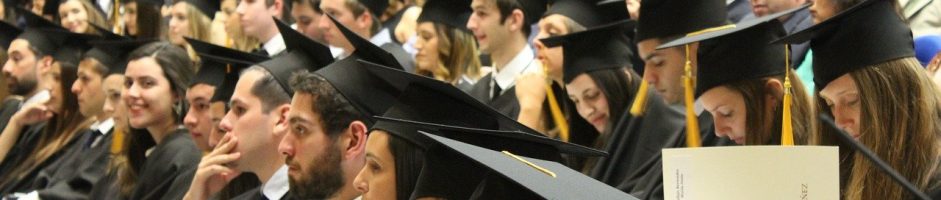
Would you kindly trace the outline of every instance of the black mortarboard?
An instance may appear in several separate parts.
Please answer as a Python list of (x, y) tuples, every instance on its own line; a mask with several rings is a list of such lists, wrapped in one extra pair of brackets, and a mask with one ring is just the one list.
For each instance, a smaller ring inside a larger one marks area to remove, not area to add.
[(120, 40), (104, 40), (92, 41), (90, 42), (94, 47), (87, 53), (85, 57), (92, 57), (98, 59), (98, 61), (110, 68), (108, 74), (124, 74), (130, 52), (140, 47), (155, 41), (157, 41), (152, 39), (137, 39), (133, 40), (129, 39), (124, 39)]
[(453, 28), (470, 32), (466, 27), (468, 21), (472, 11), (470, 7), (471, 1), (469, 0), (428, 0), (423, 7), (421, 13), (417, 19), (417, 22), (434, 22), (447, 25)]
[(181, 2), (185, 2), (196, 8), (202, 13), (210, 19), (212, 19), (215, 17), (215, 13), (220, 10), (220, 4), (221, 4), (220, 0), (184, 0)]
[(404, 69), (401, 65), (395, 58), (393, 55), (372, 43), (367, 39), (361, 37), (343, 25), (331, 16), (328, 15), (328, 17), (355, 49), (355, 50), (347, 59), (353, 60), (360, 59), (399, 69)]
[(375, 121), (372, 116), (379, 115), (385, 112), (395, 101), (401, 90), (393, 87), (381, 79), (368, 72), (365, 66), (356, 60), (349, 57), (335, 62), (315, 72), (326, 80), (351, 104), (367, 118), (365, 122), (368, 126), (372, 126)]
[(836, 134), (841, 142), (847, 144), (870, 161), (872, 165), (878, 168), (907, 191), (910, 192), (914, 199), (919, 199), (926, 200), (933, 199), (917, 188), (915, 184), (908, 180), (900, 173), (883, 160), (870, 149), (855, 139), (836, 125), (833, 118), (826, 114), (819, 114), (819, 119), (824, 122), (825, 126), (827, 127)]
[[(530, 156), (551, 160), (560, 159), (559, 154), (563, 153), (582, 156), (604, 156), (603, 152), (548, 138), (489, 107), (458, 89), (444, 82), (370, 63), (363, 62), (369, 73), (385, 81), (392, 91), (401, 91), (392, 104), (382, 116), (375, 116), (379, 120), (373, 128), (380, 129), (405, 135), (414, 134), (416, 130), (437, 130), (448, 137), (492, 148), (511, 149), (519, 149)], [(468, 135), (489, 135), (493, 137), (465, 137)]]
[(639, 16), (635, 41), (641, 41), (653, 38), (661, 38), (675, 36), (680, 36), (712, 27), (716, 27), (727, 24), (726, 1), (722, 0), (643, 0), (640, 7)]
[(568, 83), (580, 74), (592, 71), (607, 69), (617, 69), (631, 66), (630, 57), (634, 54), (630, 49), (631, 42), (623, 32), (633, 25), (633, 21), (622, 21), (613, 24), (605, 25), (597, 28), (556, 37), (541, 39), (542, 43), (549, 47), (552, 47), (561, 45), (563, 49), (563, 78), (564, 82)]
[[(767, 44), (787, 34), (778, 18), (807, 8), (809, 4), (800, 7), (750, 20), (740, 22), (733, 28), (704, 33), (680, 38), (657, 47), (659, 49), (668, 48), (696, 42), (707, 41), (700, 43), (698, 58), (698, 65), (695, 94), (697, 98), (709, 89), (728, 83), (750, 79), (785, 74), (786, 48), (783, 44)], [(739, 57), (736, 59), (727, 59), (731, 56)]]
[(34, 47), (39, 50), (41, 54), (50, 55), (57, 49), (56, 41), (44, 33), (43, 29), (54, 30), (68, 30), (55, 23), (33, 13), (31, 11), (16, 7), (17, 12), (23, 16), (27, 24), (25, 30), (16, 39), (23, 39), (29, 42), (30, 46)]
[(10, 43), (17, 38), (17, 36), (21, 34), (24, 31), (12, 24), (10, 24), (2, 20), (0, 20), (0, 47), (2, 47), (4, 51), (9, 48)]
[[(93, 58), (101, 64), (110, 68), (124, 68), (119, 65), (124, 65), (125, 59), (123, 55), (129, 52), (130, 50), (126, 52), (122, 49), (115, 48), (110, 46), (94, 45), (94, 47), (85, 53), (84, 57), (89, 58)], [(130, 38), (115, 34), (111, 31), (93, 24), (88, 24), (93, 28), (101, 35), (101, 39), (97, 41), (114, 41), (131, 40)]]
[(629, 18), (625, 3), (623, 0), (610, 0), (606, 1), (590, 0), (555, 0), (546, 12), (544, 16), (555, 14), (557, 14), (568, 17), (583, 27), (590, 28), (619, 21), (625, 20)]
[(94, 35), (74, 33), (64, 29), (43, 29), (42, 31), (53, 40), (58, 48), (56, 50), (52, 55), (56, 62), (69, 63), (77, 66), (83, 55), (87, 50), (91, 48), (89, 41), (96, 39), (98, 36)]
[(811, 48), (814, 52), (813, 63), (814, 82), (818, 89), (824, 88), (828, 83), (844, 74), (869, 66), (901, 58), (914, 56), (914, 44), (911, 30), (908, 26), (897, 14), (893, 2), (885, 0), (869, 0), (858, 4), (820, 23), (782, 38), (776, 42), (799, 43), (810, 40)]
[(118, 34), (114, 33), (110, 30), (106, 28), (102, 27), (99, 26), (89, 22), (89, 26), (96, 30), (97, 33), (101, 36), (103, 40), (112, 40), (131, 39), (128, 37), (122, 36)]
[(293, 96), (294, 91), (290, 88), (289, 81), (290, 77), (296, 72), (305, 70), (314, 71), (324, 67), (332, 63), (333, 59), (328, 47), (312, 40), (302, 34), (298, 33), (287, 25), (276, 19), (275, 20), (278, 28), (286, 44), (286, 53), (267, 61), (257, 64), (270, 72), (282, 87), (289, 95)]
[(521, 5), (524, 16), (524, 21), (527, 26), (538, 22), (546, 11), (547, 10), (548, 2), (547, 0), (515, 0)]
[(64, 1), (60, 0), (45, 0), (45, 2), (42, 9), (42, 15), (58, 16), (58, 10), (60, 6)]
[(197, 73), (195, 78), (191, 81), (190, 86), (201, 83), (218, 87), (222, 85), (224, 81), (232, 74), (238, 77), (238, 72), (245, 68), (268, 59), (268, 57), (262, 56), (220, 46), (190, 38), (184, 38), (201, 57), (206, 59), (201, 59), (202, 65)]
[[(357, 0), (361, 3), (368, 9), (375, 18), (376, 19), (381, 19), (381, 17), (389, 5), (389, 1), (387, 0)], [(373, 22), (376, 23), (380, 23), (378, 22)]]
[[(448, 156), (435, 156), (426, 158), (424, 162), (438, 163), (451, 166), (445, 167), (435, 167), (423, 169), (412, 197), (434, 197), (460, 195), (466, 194), (465, 192), (457, 193), (450, 191), (456, 188), (467, 187), (477, 189), (469, 196), (455, 196), (459, 199), (529, 199), (533, 198), (550, 199), (638, 199), (596, 180), (557, 162), (549, 161), (521, 156), (511, 151), (496, 151), (427, 133), (422, 133), (441, 146), (434, 152), (454, 152)], [(441, 187), (436, 185), (460, 184), (466, 182), (473, 182), (480, 179), (485, 180), (477, 185), (457, 185), (453, 187)], [(476, 174), (472, 176), (461, 176), (463, 181), (454, 181), (455, 177), (448, 174)], [(441, 174), (441, 176), (427, 176), (433, 179), (423, 179), (424, 173)], [(451, 169), (459, 172), (447, 173)], [(427, 153), (434, 156), (436, 153)]]

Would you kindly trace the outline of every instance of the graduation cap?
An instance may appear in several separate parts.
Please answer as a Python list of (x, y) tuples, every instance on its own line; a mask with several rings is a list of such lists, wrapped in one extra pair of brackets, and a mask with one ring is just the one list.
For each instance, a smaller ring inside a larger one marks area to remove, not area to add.
[(130, 37), (127, 37), (117, 34), (106, 28), (98, 26), (93, 23), (89, 23), (89, 26), (96, 30), (97, 33), (101, 36), (103, 40), (113, 40), (130, 39)]
[(349, 57), (344, 59), (353, 60), (360, 59), (372, 62), (399, 69), (404, 69), (394, 56), (380, 47), (373, 44), (367, 39), (361, 37), (343, 25), (332, 16), (327, 15), (330, 19), (355, 49), (355, 50)]
[[(314, 72), (326, 80), (351, 104), (366, 117), (365, 123), (369, 126), (373, 125), (375, 121), (371, 116), (383, 114), (394, 103), (401, 90), (397, 89), (388, 83), (368, 72), (367, 67), (354, 59), (348, 57), (331, 64)], [(390, 69), (393, 70), (401, 70), (399, 69)]]
[(332, 63), (333, 59), (328, 47), (312, 40), (302, 34), (298, 33), (289, 26), (275, 19), (277, 26), (285, 41), (287, 53), (264, 62), (257, 64), (270, 72), (286, 92), (292, 97), (294, 92), (290, 86), (288, 81), (295, 72), (304, 70), (313, 71), (317, 70)]
[[(698, 58), (698, 67), (696, 81), (695, 97), (697, 98), (710, 89), (725, 84), (750, 79), (785, 74), (787, 70), (786, 65), (787, 59), (784, 44), (767, 44), (787, 34), (778, 18), (807, 8), (809, 4), (800, 7), (751, 20), (741, 22), (733, 28), (684, 37), (680, 38), (657, 47), (659, 49), (668, 48), (697, 42), (701, 42)], [(734, 59), (727, 59), (733, 55), (740, 58)]]
[(45, 2), (42, 9), (41, 14), (44, 15), (58, 16), (58, 9), (60, 6), (64, 1), (62, 0), (45, 0)]
[(210, 19), (212, 19), (215, 17), (215, 13), (219, 11), (221, 2), (220, 0), (184, 0), (178, 2), (185, 2), (196, 8), (202, 13)]
[(22, 8), (16, 7), (17, 12), (23, 16), (27, 25), (25, 29), (16, 39), (23, 39), (29, 42), (31, 46), (39, 50), (41, 54), (51, 55), (57, 48), (56, 41), (46, 34), (42, 29), (53, 30), (68, 30), (53, 22), (35, 14), (28, 10)]
[(838, 137), (843, 143), (847, 144), (861, 154), (871, 162), (871, 164), (887, 175), (906, 190), (912, 194), (915, 198), (925, 200), (930, 200), (931, 198), (923, 192), (918, 189), (913, 183), (908, 180), (896, 170), (883, 160), (870, 149), (863, 144), (862, 144), (847, 133), (837, 126), (832, 117), (831, 117), (826, 114), (820, 114), (819, 117)]
[(183, 37), (202, 58), (210, 58), (207, 60), (202, 60), (202, 65), (195, 78), (191, 81), (190, 86), (201, 83), (218, 87), (222, 85), (224, 81), (232, 74), (237, 77), (239, 72), (245, 68), (268, 59), (268, 57), (262, 56), (220, 46), (190, 38)]
[(810, 46), (814, 53), (813, 60), (814, 81), (817, 86), (818, 90), (824, 87), (832, 81), (842, 75), (868, 66), (900, 58), (914, 56), (914, 48), (911, 30), (895, 11), (894, 2), (883, 0), (869, 0), (858, 4), (820, 23), (782, 38), (776, 42), (783, 43), (799, 43), (810, 40)]
[(541, 16), (546, 12), (548, 4), (548, 0), (515, 0), (521, 5), (524, 16), (524, 25), (528, 26), (535, 23), (539, 21)]
[[(388, 7), (389, 5), (389, 1), (387, 0), (357, 0), (361, 3), (367, 8), (376, 19), (380, 19), (383, 14)], [(378, 22), (373, 22), (376, 23), (380, 23)]]
[(614, 22), (628, 19), (628, 15), (625, 3), (625, 1), (604, 1), (604, 2), (596, 0), (555, 0), (543, 16), (555, 14), (566, 16), (584, 27), (590, 28)]
[(642, 0), (641, 4), (635, 41), (641, 41), (653, 38), (660, 38), (686, 34), (708, 28), (724, 25), (727, 23), (726, 1), (722, 0)]
[[(549, 161), (521, 156), (511, 151), (496, 151), (469, 144), (428, 133), (421, 132), (439, 145), (439, 149), (426, 154), (425, 162), (438, 164), (443, 166), (426, 168), (422, 170), (412, 197), (447, 197), (455, 199), (562, 199), (638, 199), (596, 180), (557, 162)], [(464, 176), (455, 180), (452, 174), (479, 174), (472, 176)], [(470, 196), (461, 196), (466, 194), (465, 189), (475, 189)], [(475, 185), (456, 185), (478, 182), (474, 180), (484, 180)], [(426, 173), (442, 174), (438, 176), (425, 176)]]
[(93, 46), (92, 50), (86, 53), (85, 57), (91, 57), (96, 59), (101, 63), (109, 68), (108, 75), (117, 74), (122, 74), (125, 72), (129, 54), (136, 49), (147, 44), (157, 41), (153, 39), (129, 39), (125, 40), (98, 40), (89, 42)]
[(81, 59), (83, 54), (91, 48), (89, 41), (96, 39), (99, 36), (94, 35), (74, 33), (67, 30), (51, 29), (43, 29), (46, 35), (55, 40), (56, 46), (59, 46), (52, 55), (55, 61), (63, 63), (68, 63), (73, 65), (77, 65)]
[(424, 5), (420, 14), (417, 19), (418, 22), (434, 22), (444, 24), (454, 28), (468, 32), (470, 32), (466, 27), (466, 25), (472, 12), (470, 0), (429, 0)]
[(257, 63), (263, 62), (269, 59), (268, 57), (219, 46), (189, 38), (185, 38), (201, 58), (202, 65), (191, 85), (201, 83), (211, 85), (217, 87), (210, 102), (227, 101), (231, 98), (238, 80), (241, 71)]
[(4, 50), (9, 48), (10, 43), (17, 38), (17, 36), (21, 34), (24, 31), (12, 24), (7, 23), (6, 21), (0, 20), (0, 47), (3, 47)]
[(623, 21), (606, 25), (597, 28), (565, 35), (541, 39), (540, 41), (548, 47), (563, 46), (563, 80), (567, 83), (571, 81), (577, 76), (583, 73), (599, 70), (608, 69), (618, 69), (631, 66), (630, 58), (633, 53), (630, 49), (630, 41), (623, 32), (633, 25), (633, 21)]

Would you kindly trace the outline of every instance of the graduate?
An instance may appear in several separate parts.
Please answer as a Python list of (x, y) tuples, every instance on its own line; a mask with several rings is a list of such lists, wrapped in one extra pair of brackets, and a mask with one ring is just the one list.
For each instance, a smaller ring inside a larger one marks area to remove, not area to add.
[(453, 1), (443, 0), (432, 0), (425, 4), (417, 20), (417, 40), (414, 45), (418, 52), (415, 56), (416, 69), (415, 73), (443, 81), (451, 84), (465, 91), (469, 91), (480, 77), (482, 73), (476, 41), (473, 35), (465, 26), (471, 13), (470, 0)]
[(194, 73), (191, 66), (191, 62), (183, 49), (166, 42), (155, 42), (144, 45), (128, 54), (128, 62), (125, 74), (125, 91), (122, 95), (128, 114), (131, 130), (128, 134), (142, 140), (143, 148), (130, 147), (129, 162), (138, 162), (131, 165), (138, 171), (137, 182), (134, 186), (129, 199), (181, 199), (188, 187), (201, 155), (199, 150), (181, 123), (185, 106), (185, 87)]
[[(696, 77), (697, 84), (695, 96), (702, 101), (705, 110), (714, 116), (716, 136), (730, 139), (740, 145), (774, 145), (782, 143), (782, 126), (793, 126), (794, 138), (790, 138), (789, 144), (806, 145), (809, 137), (813, 132), (810, 98), (800, 80), (796, 75), (786, 54), (790, 53), (789, 46), (781, 44), (767, 44), (785, 35), (782, 24), (778, 19), (782, 16), (804, 10), (807, 5), (751, 20), (745, 20), (732, 29), (684, 37), (662, 45), (658, 48), (667, 48), (700, 41), (701, 52), (698, 57), (700, 67)], [(784, 101), (790, 101), (790, 110), (786, 117), (784, 113)], [(790, 118), (790, 125), (782, 125), (783, 118)], [(733, 55), (741, 59), (725, 59)]]
[[(429, 131), (450, 138), (493, 149), (507, 150), (517, 154), (559, 162), (562, 153), (580, 156), (598, 156), (604, 154), (598, 151), (544, 137), (475, 100), (452, 86), (434, 80), (403, 73), (395, 73), (380, 66), (370, 66), (370, 72), (379, 75), (391, 83), (396, 83), (397, 87), (405, 87), (397, 102), (382, 116), (370, 132), (370, 138), (367, 142), (367, 164), (356, 180), (357, 189), (364, 193), (364, 198), (387, 198), (396, 197), (400, 199), (428, 197), (435, 197), (451, 199), (465, 199), (471, 197), (477, 184), (485, 177), (477, 176), (462, 176), (454, 178), (446, 173), (430, 170), (446, 163), (427, 163), (427, 158), (439, 152), (428, 145), (424, 136), (417, 136), (417, 131)], [(418, 195), (416, 186), (422, 183), (422, 179), (433, 181), (452, 180), (447, 183), (438, 182), (437, 186), (424, 186), (443, 190), (437, 194)], [(460, 116), (449, 115), (438, 111), (445, 108), (462, 113)], [(461, 171), (456, 174), (466, 174), (471, 171)]]
[[(214, 0), (188, 0), (186, 1), (178, 1), (173, 4), (170, 9), (170, 17), (168, 29), (168, 37), (170, 42), (185, 48), (193, 61), (198, 61), (199, 58), (193, 48), (185, 38), (189, 38), (201, 41), (212, 42), (221, 41), (214, 37), (220, 37), (224, 34), (213, 34), (211, 28), (213, 19), (220, 6), (219, 2)], [(224, 44), (217, 43), (219, 46)]]
[[(938, 142), (939, 98), (936, 87), (922, 70), (914, 55), (911, 31), (895, 11), (894, 1), (870, 0), (851, 7), (816, 25), (783, 38), (781, 42), (796, 43), (810, 40), (811, 48), (814, 52), (814, 81), (817, 87), (815, 100), (817, 113), (832, 116), (838, 127), (869, 148), (879, 157), (886, 159), (886, 163), (912, 182), (920, 191), (938, 191), (938, 170), (939, 149)], [(821, 127), (811, 141), (816, 144), (841, 146), (841, 199), (906, 199), (912, 197), (885, 175), (879, 173), (877, 167), (865, 159), (861, 153), (846, 148), (846, 144), (835, 138), (832, 129)], [(881, 188), (876, 190), (865, 188)]]
[[(217, 46), (213, 47), (217, 52), (224, 51), (230, 59), (246, 59), (241, 64), (250, 67), (241, 71), (233, 93), (229, 101), (232, 108), (220, 122), (220, 128), (226, 132), (219, 144), (202, 161), (185, 199), (206, 199), (223, 189), (225, 183), (239, 175), (242, 171), (255, 173), (262, 185), (233, 199), (284, 199), (289, 198), (288, 167), (283, 164), (284, 158), (279, 155), (278, 145), (286, 133), (287, 120), (286, 115), (290, 108), (290, 102), (293, 91), (289, 86), (288, 81), (294, 72), (315, 70), (334, 62), (328, 48), (291, 29), (279, 21), (275, 21), (285, 40), (289, 41), (285, 55), (259, 63), (262, 59), (249, 60), (242, 52)], [(241, 70), (235, 67), (234, 71)]]
[[(601, 134), (591, 141), (591, 147), (609, 152), (609, 157), (585, 160), (577, 169), (588, 175), (623, 191), (630, 191), (637, 182), (629, 177), (646, 161), (652, 159), (666, 143), (671, 133), (679, 132), (683, 124), (683, 119), (680, 113), (672, 109), (654, 92), (639, 90), (643, 81), (639, 75), (632, 70), (629, 55), (634, 54), (629, 50), (630, 40), (622, 32), (632, 27), (632, 22), (623, 21), (563, 36), (544, 38), (540, 42), (552, 48), (560, 48), (563, 52), (563, 77), (569, 100), (573, 102), (579, 117), (590, 122), (592, 128)], [(636, 97), (641, 95), (648, 95), (647, 111), (645, 115), (634, 116), (628, 113), (629, 107)]]

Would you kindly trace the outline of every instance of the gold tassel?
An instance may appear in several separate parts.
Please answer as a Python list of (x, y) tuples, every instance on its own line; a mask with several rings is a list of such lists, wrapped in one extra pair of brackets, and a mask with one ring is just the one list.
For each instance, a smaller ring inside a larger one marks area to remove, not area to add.
[(633, 103), (630, 111), (631, 115), (636, 116), (640, 116), (644, 115), (645, 112), (648, 89), (648, 83), (644, 80), (642, 79), (641, 83), (637, 92)]
[[(125, 136), (124, 130), (120, 128), (116, 127), (114, 127), (112, 142), (110, 150), (111, 154), (114, 155), (121, 154), (119, 153), (123, 152)], [(115, 120), (116, 124), (119, 120)]]
[[(569, 142), (569, 127), (565, 118), (561, 110), (555, 94), (551, 87), (552, 80), (549, 80), (545, 86), (547, 94), (547, 98), (549, 102), (550, 112), (552, 118), (560, 132), (560, 139), (565, 142)], [(543, 71), (547, 73), (547, 68), (543, 64)], [(547, 78), (549, 74), (545, 74)]]
[(789, 60), (789, 45), (785, 45), (785, 66), (784, 91), (785, 92), (783, 102), (782, 132), (781, 141), (783, 146), (794, 146), (794, 139), (792, 127), (791, 116), (792, 93), (791, 88), (792, 87), (791, 82), (789, 78), (790, 65)]
[[(701, 146), (701, 142), (699, 130), (698, 118), (694, 109), (694, 98), (695, 76), (692, 71), (692, 65), (690, 59), (689, 44), (685, 44), (685, 64), (684, 69), (683, 82), (685, 89), (684, 102), (685, 100), (687, 127), (687, 147), (695, 148)], [(726, 29), (735, 28), (736, 24), (730, 24), (722, 26), (709, 28), (687, 34), (687, 37)]]
[(694, 96), (693, 92), (694, 82), (694, 76), (692, 73), (691, 61), (689, 59), (689, 44), (685, 44), (685, 51), (686, 59), (684, 69), (683, 83), (685, 88), (684, 100), (686, 109), (687, 133), (687, 147), (691, 147), (693, 148), (701, 146), (700, 136), (698, 122), (698, 118), (694, 110)]

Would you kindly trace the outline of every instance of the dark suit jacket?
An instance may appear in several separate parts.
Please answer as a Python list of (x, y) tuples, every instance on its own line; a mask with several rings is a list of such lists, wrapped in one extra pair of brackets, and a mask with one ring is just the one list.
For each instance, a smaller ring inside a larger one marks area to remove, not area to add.
[(519, 116), (520, 108), (515, 92), (515, 86), (503, 90), (502, 94), (491, 101), (490, 94), (491, 88), (490, 84), (492, 81), (492, 73), (490, 73), (480, 79), (468, 93), (471, 96), (487, 105), (512, 119), (516, 119)]

